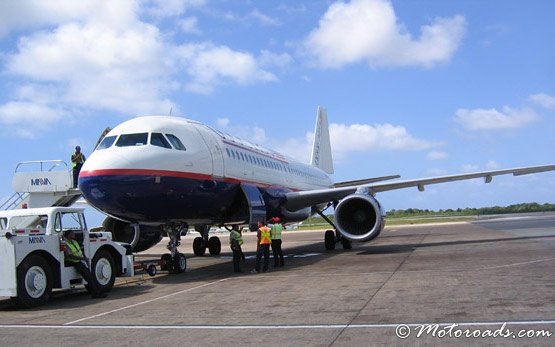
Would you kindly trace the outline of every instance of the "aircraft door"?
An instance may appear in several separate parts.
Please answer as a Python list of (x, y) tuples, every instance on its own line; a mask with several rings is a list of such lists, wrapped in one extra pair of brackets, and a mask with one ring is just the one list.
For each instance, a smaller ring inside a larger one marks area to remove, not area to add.
[(222, 148), (218, 136), (210, 129), (202, 129), (202, 132), (199, 128), (199, 132), (210, 151), (212, 159), (212, 175), (214, 179), (224, 178), (224, 161), (223, 157)]

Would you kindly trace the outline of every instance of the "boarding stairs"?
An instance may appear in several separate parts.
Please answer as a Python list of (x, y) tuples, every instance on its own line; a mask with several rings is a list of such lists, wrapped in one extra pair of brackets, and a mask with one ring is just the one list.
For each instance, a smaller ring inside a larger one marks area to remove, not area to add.
[(19, 163), (16, 167), (12, 181), (12, 187), (15, 193), (0, 205), (0, 210), (10, 210), (25, 207), (32, 208), (62, 206), (71, 206), (81, 197), (81, 193), (78, 188), (73, 188), (72, 172), (64, 161), (60, 160), (46, 160), (44, 161), (28, 161)]

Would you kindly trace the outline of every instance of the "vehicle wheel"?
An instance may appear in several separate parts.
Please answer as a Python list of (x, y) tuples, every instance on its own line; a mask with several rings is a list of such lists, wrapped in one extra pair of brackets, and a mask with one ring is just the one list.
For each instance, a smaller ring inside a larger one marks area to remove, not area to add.
[(335, 232), (332, 230), (327, 230), (325, 233), (325, 239), (324, 237), (326, 251), (327, 250), (334, 250), (335, 248)]
[(209, 238), (208, 243), (209, 253), (212, 255), (219, 255), (221, 252), (221, 243), (219, 237), (215, 236)]
[(51, 267), (47, 260), (40, 256), (36, 255), (30, 255), (17, 267), (17, 297), (16, 301), (22, 306), (27, 308), (34, 307), (44, 304), (48, 301), (51, 296), (53, 284), (53, 276)]
[(162, 271), (167, 271), (172, 269), (173, 265), (173, 263), (171, 255), (166, 253), (161, 256), (161, 265), (160, 267)]
[(113, 288), (115, 280), (115, 270), (114, 261), (112, 255), (106, 250), (102, 249), (102, 250), (97, 251), (92, 261), (91, 268), (91, 280), (96, 282), (97, 286), (101, 289), (102, 292), (109, 292)]
[(341, 240), (342, 245), (344, 250), (352, 249), (352, 244), (351, 240), (348, 239), (344, 237), (342, 237)]
[(186, 271), (187, 263), (185, 255), (181, 253), (178, 253), (174, 256), (173, 261), (173, 271), (176, 273), (182, 273)]
[(202, 256), (204, 255), (206, 251), (206, 246), (205, 248), (204, 243), (202, 237), (196, 237), (193, 242), (193, 250), (195, 255), (198, 256)]
[(154, 277), (157, 273), (157, 269), (155, 265), (151, 264), (147, 267), (147, 273), (152, 277)]

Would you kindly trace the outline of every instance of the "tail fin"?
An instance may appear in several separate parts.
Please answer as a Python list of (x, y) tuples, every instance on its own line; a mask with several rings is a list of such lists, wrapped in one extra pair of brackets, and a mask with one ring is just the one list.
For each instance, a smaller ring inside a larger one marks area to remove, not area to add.
[(332, 174), (334, 173), (332, 156), (328, 124), (327, 113), (326, 109), (318, 106), (317, 117), (312, 154), (310, 163), (311, 165), (319, 168), (328, 174)]

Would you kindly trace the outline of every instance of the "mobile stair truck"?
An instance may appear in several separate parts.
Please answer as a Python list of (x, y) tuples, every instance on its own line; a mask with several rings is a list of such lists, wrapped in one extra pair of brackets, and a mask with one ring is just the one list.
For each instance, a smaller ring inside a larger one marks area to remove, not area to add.
[(24, 307), (33, 307), (46, 303), (51, 296), (54, 288), (68, 289), (80, 284), (87, 285), (75, 268), (64, 264), (64, 255), (65, 245), (62, 241), (63, 232), (70, 229), (75, 232), (77, 241), (82, 245), (84, 254), (90, 261), (89, 266), (93, 279), (106, 293), (113, 288), (116, 276), (129, 277), (134, 276), (133, 256), (127, 244), (112, 241), (110, 232), (88, 232), (82, 207), (46, 207), (0, 211), (0, 296), (8, 296)]

